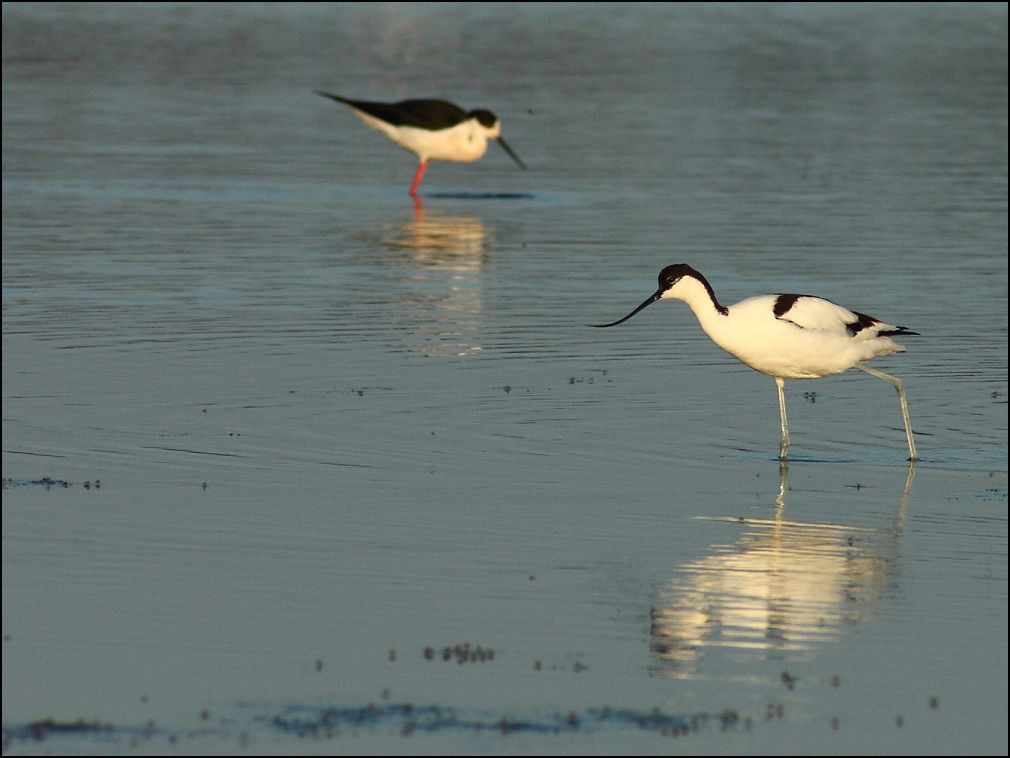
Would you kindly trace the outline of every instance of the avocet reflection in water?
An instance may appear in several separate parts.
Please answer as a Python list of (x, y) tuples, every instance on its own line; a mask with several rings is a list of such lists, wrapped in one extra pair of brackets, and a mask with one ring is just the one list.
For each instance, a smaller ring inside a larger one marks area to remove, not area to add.
[(789, 464), (782, 463), (779, 470), (779, 487), (772, 520), (727, 518), (747, 528), (735, 545), (714, 547), (711, 555), (684, 565), (659, 593), (651, 612), (652, 674), (674, 678), (693, 678), (701, 675), (705, 658), (721, 650), (762, 661), (770, 659), (796, 660), (810, 657), (817, 647), (837, 639), (847, 625), (873, 618), (880, 604), (894, 592), (896, 563), (915, 467), (911, 463), (892, 523), (878, 528), (853, 527), (840, 524), (793, 521), (786, 518), (786, 500), (789, 489)]

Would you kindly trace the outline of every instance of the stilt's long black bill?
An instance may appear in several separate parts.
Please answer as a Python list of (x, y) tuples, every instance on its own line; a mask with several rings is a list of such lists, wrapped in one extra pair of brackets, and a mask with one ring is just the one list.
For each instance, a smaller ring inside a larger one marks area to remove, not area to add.
[(498, 137), (497, 140), (502, 147), (510, 156), (521, 168), (526, 169), (525, 165), (516, 154), (501, 137)]
[(654, 302), (660, 299), (662, 295), (662, 290), (656, 292), (626, 316), (614, 322), (601, 325), (593, 325), (594, 327), (601, 328), (616, 326), (628, 320), (645, 308)]

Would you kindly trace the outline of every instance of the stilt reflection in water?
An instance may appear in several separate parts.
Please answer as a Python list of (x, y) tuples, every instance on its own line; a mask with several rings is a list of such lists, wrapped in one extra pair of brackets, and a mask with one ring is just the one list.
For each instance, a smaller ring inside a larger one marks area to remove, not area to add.
[(385, 225), (380, 242), (383, 251), (382, 262), (399, 271), (396, 305), (410, 350), (426, 355), (464, 356), (481, 351), (485, 305), (484, 267), (490, 257), (489, 245), (494, 227), (488, 227), (480, 216), (472, 214), (454, 214), (428, 209), (418, 202), (407, 219), (399, 216)]

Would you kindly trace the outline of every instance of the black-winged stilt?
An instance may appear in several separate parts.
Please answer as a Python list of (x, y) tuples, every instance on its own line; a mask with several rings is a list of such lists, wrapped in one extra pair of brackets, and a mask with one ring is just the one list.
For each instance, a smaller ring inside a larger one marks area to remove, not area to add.
[(473, 162), (485, 155), (488, 139), (495, 139), (520, 167), (527, 168), (501, 136), (501, 122), (493, 113), (484, 109), (467, 111), (450, 102), (434, 99), (416, 99), (387, 103), (353, 100), (317, 89), (317, 94), (347, 105), (366, 124), (383, 133), (395, 143), (417, 155), (419, 162), (410, 190), (410, 195), (415, 197), (429, 160), (440, 160), (462, 162)]
[(715, 343), (753, 369), (773, 377), (777, 385), (781, 427), (780, 459), (786, 459), (790, 442), (784, 394), (784, 380), (819, 378), (856, 368), (889, 382), (897, 390), (911, 461), (918, 460), (903, 381), (864, 364), (871, 359), (905, 351), (891, 337), (918, 333), (845, 308), (823, 298), (793, 294), (773, 294), (751, 297), (729, 307), (720, 304), (711, 285), (701, 273), (686, 264), (669, 265), (659, 273), (659, 289), (629, 314), (614, 322), (596, 326), (609, 327), (621, 324), (649, 305), (661, 299), (683, 300), (692, 309), (702, 328)]

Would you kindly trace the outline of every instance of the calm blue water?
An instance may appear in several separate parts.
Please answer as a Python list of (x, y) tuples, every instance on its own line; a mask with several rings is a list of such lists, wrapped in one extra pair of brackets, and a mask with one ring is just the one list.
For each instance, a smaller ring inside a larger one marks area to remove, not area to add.
[[(13, 4), (3, 5), (3, 752), (538, 753), (1006, 753), (1007, 747), (1007, 5), (172, 5)], [(657, 271), (680, 261), (704, 271), (724, 303), (762, 292), (812, 292), (922, 333), (878, 367), (905, 378), (921, 462), (910, 470), (894, 391), (861, 372), (787, 387), (794, 460), (780, 471), (775, 385), (711, 346), (682, 304), (659, 304), (616, 330), (587, 327), (622, 316), (654, 290)], [(416, 208), (406, 195), (416, 160), (313, 89), (380, 101), (433, 96), (495, 111), (526, 172), (493, 145), (476, 165), (432, 163)]]

